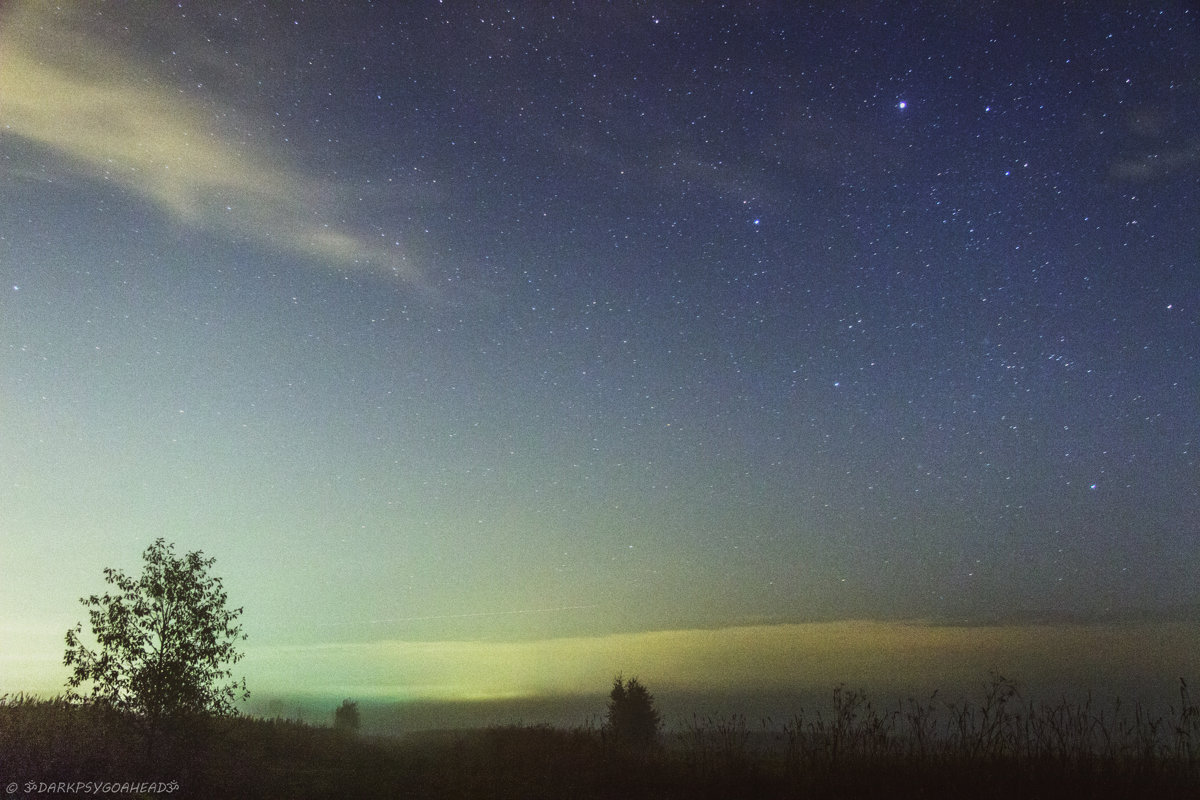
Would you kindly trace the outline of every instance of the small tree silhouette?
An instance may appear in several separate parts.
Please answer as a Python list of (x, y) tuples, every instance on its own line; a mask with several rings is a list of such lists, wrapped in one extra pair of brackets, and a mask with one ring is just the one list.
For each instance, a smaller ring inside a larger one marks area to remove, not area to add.
[[(221, 581), (206, 572), (216, 560), (196, 551), (177, 559), (172, 546), (159, 537), (143, 554), (144, 570), (138, 579), (111, 568), (104, 570), (106, 582), (117, 587), (117, 594), (92, 595), (79, 601), (89, 609), (89, 622), (97, 646), (94, 650), (83, 642), (81, 622), (66, 632), (65, 666), (74, 668), (67, 682), (69, 700), (89, 702), (130, 715), (147, 734), (147, 749), (152, 750), (154, 737), (166, 722), (206, 716), (236, 715), (236, 702), (248, 698), (244, 680), (232, 681), (231, 665), (242, 659), (235, 642), (247, 638), (236, 621), (243, 609), (228, 609)], [(92, 689), (85, 695), (77, 690), (90, 681)]]
[(349, 699), (345, 699), (340, 707), (335, 710), (334, 717), (334, 726), (335, 730), (346, 731), (352, 733), (357, 732), (360, 726), (360, 718), (358, 704)]
[(648, 751), (657, 745), (661, 725), (661, 717), (654, 705), (654, 697), (634, 676), (625, 681), (619, 674), (614, 680), (608, 705), (606, 730), (619, 748), (638, 751)]

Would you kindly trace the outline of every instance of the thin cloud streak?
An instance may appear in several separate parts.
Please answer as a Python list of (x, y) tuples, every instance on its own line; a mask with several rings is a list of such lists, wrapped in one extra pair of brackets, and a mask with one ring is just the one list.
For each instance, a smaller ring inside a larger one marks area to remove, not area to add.
[(600, 608), (601, 604), (588, 604), (498, 611), (449, 614), (424, 615), (400, 617), (379, 618), (362, 621), (348, 621), (324, 623), (318, 627), (349, 627), (363, 624), (374, 625), (421, 621), (456, 619), (464, 619), (545, 614), (559, 612)]
[(332, 268), (368, 270), (408, 284), (419, 283), (419, 273), (393, 236), (384, 245), (335, 221), (340, 217), (328, 187), (288, 166), (279, 154), (238, 138), (215, 121), (232, 116), (232, 109), (208, 108), (187, 98), (139, 66), (136, 61), (102, 42), (64, 13), (41, 3), (26, 3), (6, 12), (0, 42), (0, 128), (4, 135), (19, 137), (69, 160), (80, 176), (93, 181), (114, 183), (152, 203), (183, 224), (247, 238), (267, 246), (329, 263)]

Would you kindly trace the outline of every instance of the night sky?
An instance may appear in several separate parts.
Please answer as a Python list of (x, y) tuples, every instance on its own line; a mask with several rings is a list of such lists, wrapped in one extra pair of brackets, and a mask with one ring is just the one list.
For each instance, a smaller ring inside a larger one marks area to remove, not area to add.
[(728, 659), (748, 658), (782, 676), (808, 647), (834, 647), (850, 676), (868, 654), (885, 668), (899, 647), (978, 658), (1099, 631), (1152, 662), (1200, 670), (1200, 92), (1200, 17), (1185, 4), (973, 3), (615, 3), (55, 3), (15, 1), (0, 10), (0, 691), (62, 688), (62, 637), (111, 566), (139, 572), (141, 551), (159, 536), (212, 556), (250, 636), (244, 668), (252, 692), (301, 687), (392, 696), (489, 696), (596, 687), (621, 669), (660, 687), (727, 674), (764, 682)]

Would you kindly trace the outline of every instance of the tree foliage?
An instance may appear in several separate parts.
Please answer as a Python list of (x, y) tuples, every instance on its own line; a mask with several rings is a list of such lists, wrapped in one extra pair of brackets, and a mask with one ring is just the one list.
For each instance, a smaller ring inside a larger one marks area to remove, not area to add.
[(345, 699), (339, 708), (336, 709), (334, 715), (334, 728), (337, 730), (342, 730), (350, 732), (355, 732), (359, 729), (361, 721), (357, 702), (354, 702), (349, 699)]
[[(236, 703), (249, 697), (244, 680), (234, 681), (230, 667), (242, 658), (235, 644), (247, 638), (237, 621), (243, 608), (227, 609), (227, 597), (220, 579), (207, 573), (216, 560), (196, 551), (176, 558), (173, 545), (159, 538), (143, 552), (144, 568), (140, 579), (111, 568), (104, 569), (105, 579), (117, 591), (79, 600), (88, 609), (95, 650), (83, 643), (81, 622), (67, 632), (64, 665), (74, 668), (67, 682), (67, 697), (77, 701), (86, 700), (155, 721), (195, 714), (236, 715)], [(84, 694), (79, 689), (90, 682), (90, 692)]]
[(654, 697), (634, 676), (625, 681), (619, 674), (614, 680), (609, 699), (606, 729), (618, 745), (632, 749), (649, 749), (657, 743), (661, 725), (661, 717), (654, 704)]

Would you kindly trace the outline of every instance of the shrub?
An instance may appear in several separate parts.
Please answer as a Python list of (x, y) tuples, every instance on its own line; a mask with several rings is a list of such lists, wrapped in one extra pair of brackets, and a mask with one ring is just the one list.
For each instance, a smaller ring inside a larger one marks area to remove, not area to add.
[(334, 711), (334, 727), (336, 730), (345, 731), (352, 733), (357, 732), (360, 727), (360, 717), (358, 704), (349, 699), (345, 699), (339, 708)]

